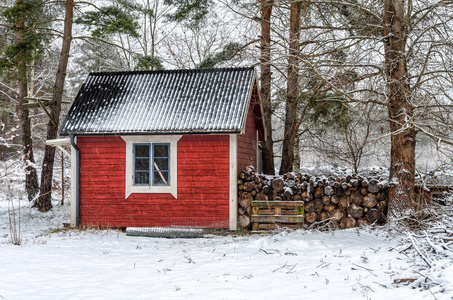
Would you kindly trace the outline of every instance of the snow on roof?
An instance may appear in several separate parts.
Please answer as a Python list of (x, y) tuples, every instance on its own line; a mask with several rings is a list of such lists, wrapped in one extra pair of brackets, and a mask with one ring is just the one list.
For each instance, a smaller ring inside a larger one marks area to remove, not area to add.
[(234, 68), (191, 70), (177, 70), (92, 73), (86, 79), (60, 129), (60, 135), (79, 134), (152, 134), (210, 133), (239, 133), (245, 125), (245, 120), (255, 78), (255, 69), (251, 68)]

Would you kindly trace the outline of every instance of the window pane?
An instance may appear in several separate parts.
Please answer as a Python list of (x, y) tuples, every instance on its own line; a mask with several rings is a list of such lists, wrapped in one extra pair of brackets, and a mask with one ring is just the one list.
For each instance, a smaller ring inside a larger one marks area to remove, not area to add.
[(149, 185), (151, 180), (150, 179), (150, 144), (134, 144), (134, 149), (135, 153), (134, 158), (134, 171), (135, 169), (134, 178), (134, 184), (145, 185)]
[(149, 157), (149, 152), (150, 154), (149, 147), (151, 146), (147, 145), (135, 145), (135, 157)]
[(149, 176), (149, 172), (135, 172), (135, 184), (148, 184), (150, 183)]
[(147, 158), (136, 158), (135, 161), (135, 170), (139, 170), (148, 171), (149, 169), (149, 159)]
[(154, 145), (154, 157), (166, 157), (170, 156), (168, 154), (169, 150), (168, 152), (169, 145)]
[(154, 185), (169, 185), (168, 176), (168, 172), (164, 171), (159, 172), (155, 171), (154, 173), (153, 182)]
[(168, 158), (155, 158), (154, 161), (155, 165), (153, 165), (155, 171), (159, 170), (163, 171), (162, 170), (168, 171)]

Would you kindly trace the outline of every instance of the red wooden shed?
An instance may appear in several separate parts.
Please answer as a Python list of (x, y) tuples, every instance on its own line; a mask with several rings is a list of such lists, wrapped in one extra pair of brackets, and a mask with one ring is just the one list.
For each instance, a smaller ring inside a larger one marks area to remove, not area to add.
[(117, 72), (113, 73), (91, 73), (80, 90), (60, 130), (61, 136), (69, 136), (71, 141), (72, 175), (71, 226), (125, 227), (186, 226), (201, 228), (237, 228), (237, 173), (249, 165), (259, 166), (258, 143), (264, 136), (257, 82), (254, 68), (229, 68), (223, 69)]

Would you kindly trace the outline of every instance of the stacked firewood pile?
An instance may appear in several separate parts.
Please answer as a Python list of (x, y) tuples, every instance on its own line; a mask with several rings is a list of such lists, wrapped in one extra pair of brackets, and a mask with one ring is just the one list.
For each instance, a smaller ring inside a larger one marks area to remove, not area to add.
[(333, 229), (357, 227), (372, 224), (384, 224), (386, 220), (388, 183), (381, 178), (373, 177), (364, 178), (356, 175), (339, 178), (331, 176), (327, 178), (316, 178), (302, 173), (288, 173), (281, 176), (273, 176), (256, 174), (252, 166), (239, 173), (238, 184), (238, 223), (241, 228), (249, 228), (251, 221), (251, 201), (305, 201), (305, 226), (321, 226)]

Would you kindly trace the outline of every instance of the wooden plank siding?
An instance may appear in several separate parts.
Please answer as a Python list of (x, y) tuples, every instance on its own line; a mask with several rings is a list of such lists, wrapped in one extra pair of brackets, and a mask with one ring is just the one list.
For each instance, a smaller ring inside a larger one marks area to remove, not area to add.
[(238, 168), (238, 173), (246, 168), (247, 166), (252, 165), (257, 169), (257, 150), (258, 146), (257, 141), (257, 129), (255, 120), (255, 116), (253, 104), (251, 102), (248, 112), (247, 116), (245, 129), (245, 133), (238, 136), (238, 148), (237, 152)]
[(122, 138), (118, 136), (77, 137), (80, 150), (80, 226), (116, 227), (189, 226), (204, 228), (229, 228), (229, 135), (188, 135), (181, 138), (178, 143), (178, 200), (170, 194), (132, 194), (125, 200), (126, 145)]

